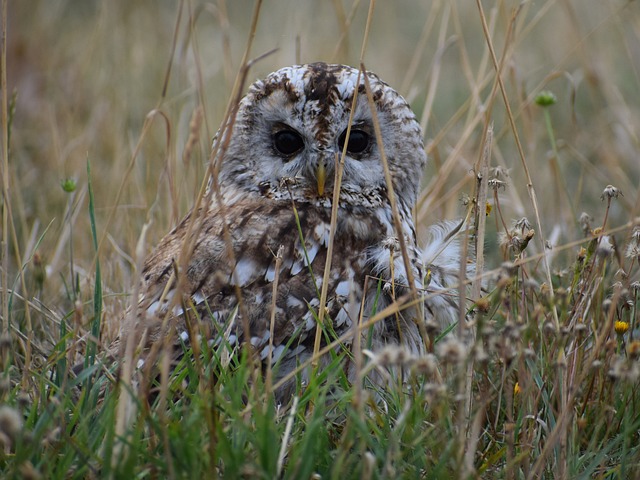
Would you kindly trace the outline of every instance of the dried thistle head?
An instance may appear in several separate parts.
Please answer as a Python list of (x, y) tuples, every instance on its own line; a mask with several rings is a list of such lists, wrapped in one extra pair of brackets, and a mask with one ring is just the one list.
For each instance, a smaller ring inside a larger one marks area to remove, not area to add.
[(625, 257), (632, 259), (634, 258), (640, 260), (640, 226), (635, 226), (632, 233), (629, 241), (625, 250)]

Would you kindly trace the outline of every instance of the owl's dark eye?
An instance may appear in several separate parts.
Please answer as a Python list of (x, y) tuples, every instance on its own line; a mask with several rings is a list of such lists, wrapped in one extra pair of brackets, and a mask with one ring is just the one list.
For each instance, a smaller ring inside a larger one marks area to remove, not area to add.
[(287, 156), (293, 155), (303, 149), (304, 145), (304, 142), (301, 136), (296, 132), (292, 130), (280, 130), (273, 135), (273, 143), (276, 150), (280, 153)]
[[(369, 147), (370, 141), (370, 137), (368, 133), (362, 130), (352, 129), (350, 133), (349, 139), (347, 147), (347, 151), (352, 154), (358, 154), (363, 152)], [(343, 150), (346, 136), (346, 129), (340, 136), (338, 140), (339, 149)]]

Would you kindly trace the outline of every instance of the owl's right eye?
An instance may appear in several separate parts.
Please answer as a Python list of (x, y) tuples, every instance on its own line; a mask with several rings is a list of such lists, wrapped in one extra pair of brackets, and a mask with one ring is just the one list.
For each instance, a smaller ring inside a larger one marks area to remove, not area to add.
[(274, 148), (282, 155), (290, 156), (302, 150), (304, 146), (304, 142), (301, 136), (297, 132), (290, 130), (280, 130), (274, 134), (273, 139)]

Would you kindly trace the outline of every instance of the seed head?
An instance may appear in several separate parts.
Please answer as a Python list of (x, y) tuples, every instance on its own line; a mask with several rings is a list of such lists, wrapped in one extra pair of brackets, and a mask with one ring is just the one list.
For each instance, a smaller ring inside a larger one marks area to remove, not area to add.
[(503, 167), (498, 165), (492, 168), (491, 167), (490, 174), (491, 178), (494, 178), (498, 180), (505, 180), (505, 181), (510, 179), (510, 176), (509, 169)]
[(535, 103), (542, 107), (547, 107), (557, 103), (557, 98), (554, 93), (548, 90), (542, 90), (535, 98)]
[(22, 428), (23, 419), (19, 412), (15, 409), (7, 405), (2, 405), (0, 408), (0, 433), (4, 434), (9, 440), (13, 441), (19, 434)]
[(375, 359), (378, 364), (384, 367), (401, 366), (411, 361), (411, 354), (405, 349), (396, 345), (388, 345), (382, 349)]
[(579, 223), (582, 229), (585, 236), (589, 234), (590, 233), (592, 229), (591, 224), (593, 222), (593, 218), (587, 213), (586, 212), (582, 212), (579, 217)]
[(625, 250), (625, 257), (631, 259), (636, 258), (640, 258), (640, 245), (630, 242), (627, 246)]
[(628, 258), (640, 258), (640, 226), (635, 226), (625, 252), (625, 256)]
[(617, 279), (622, 280), (626, 280), (629, 276), (627, 272), (622, 268), (620, 268), (615, 272), (614, 277)]
[(430, 382), (425, 385), (423, 391), (425, 398), (428, 403), (432, 403), (441, 398), (445, 396), (446, 392), (446, 388), (444, 385)]
[(490, 309), (491, 304), (488, 298), (486, 296), (476, 300), (476, 306), (478, 311), (482, 313), (488, 313)]
[(622, 357), (617, 357), (613, 362), (613, 364), (608, 374), (612, 379), (626, 381), (634, 383), (640, 375), (640, 366), (639, 362)]
[(635, 360), (639, 359), (640, 357), (640, 340), (635, 340), (629, 344), (627, 348), (627, 353), (630, 359)]
[(575, 327), (575, 332), (579, 334), (586, 333), (586, 332), (588, 329), (587, 325), (583, 324), (585, 323), (579, 322), (581, 323), (577, 323)]
[(602, 195), (601, 196), (601, 200), (616, 198), (617, 198), (621, 195), (623, 195), (621, 191), (617, 188), (611, 185), (607, 185), (603, 191)]
[(0, 377), (0, 400), (4, 398), (4, 397), (11, 389), (11, 384), (10, 380), (7, 376), (3, 375), (1, 376)]
[(522, 217), (522, 218), (513, 222), (513, 225), (514, 229), (520, 230), (523, 234), (525, 234), (530, 230), (532, 229), (532, 226), (529, 221), (526, 217)]
[(24, 480), (40, 480), (42, 477), (41, 473), (38, 471), (30, 461), (27, 461), (21, 465), (19, 469), (20, 471), (21, 477)]
[(437, 371), (438, 365), (437, 358), (432, 354), (426, 354), (428, 355), (423, 355), (415, 359), (413, 366), (414, 371), (419, 374), (432, 375)]
[(581, 246), (577, 254), (577, 259), (581, 262), (583, 262), (586, 257), (587, 253), (587, 249)]
[(0, 335), (0, 355), (3, 356), (5, 355), (11, 350), (12, 346), (12, 339), (11, 334), (8, 333)]
[(488, 180), (488, 187), (494, 190), (495, 191), (499, 190), (500, 188), (505, 189), (507, 184), (505, 181), (499, 180), (497, 178), (493, 178)]
[(467, 351), (464, 344), (455, 338), (452, 338), (438, 344), (436, 348), (436, 354), (443, 363), (461, 363), (465, 361)]
[[(31, 399), (27, 393), (21, 392), (21, 393), (17, 395), (16, 400), (19, 407), (24, 410), (30, 407), (31, 401)], [(54, 400), (52, 398), (52, 404)]]
[(65, 179), (61, 180), (61, 186), (64, 192), (69, 193), (73, 192), (75, 191), (77, 187), (77, 183), (75, 179), (70, 177)]

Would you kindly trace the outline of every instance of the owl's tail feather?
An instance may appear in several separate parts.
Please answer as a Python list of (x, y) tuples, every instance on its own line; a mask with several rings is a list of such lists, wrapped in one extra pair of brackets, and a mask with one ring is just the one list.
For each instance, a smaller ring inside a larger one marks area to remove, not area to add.
[[(475, 275), (475, 263), (473, 254), (468, 248), (466, 258), (462, 258), (461, 237), (466, 231), (464, 219), (460, 221), (444, 221), (430, 227), (428, 231), (429, 240), (421, 251), (421, 255), (425, 274), (424, 281), (427, 312), (433, 318), (427, 318), (427, 322), (434, 321), (442, 331), (458, 320), (460, 308), (466, 308), (460, 304), (458, 291), (460, 284)], [(465, 262), (465, 278), (460, 278), (460, 268), (461, 262)]]

